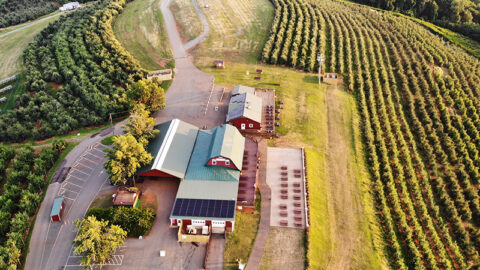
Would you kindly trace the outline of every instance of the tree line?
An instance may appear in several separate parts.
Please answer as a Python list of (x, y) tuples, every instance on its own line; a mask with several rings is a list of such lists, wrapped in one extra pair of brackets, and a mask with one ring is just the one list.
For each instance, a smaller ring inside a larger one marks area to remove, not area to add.
[(40, 152), (35, 152), (33, 148), (29, 147), (24, 147), (17, 150), (4, 146), (0, 146), (0, 176), (5, 182), (1, 188), (0, 203), (0, 269), (16, 269), (20, 267), (26, 246), (26, 241), (27, 233), (30, 229), (32, 225), (32, 217), (36, 214), (41, 202), (41, 194), (46, 186), (49, 184), (47, 180), (47, 174), (57, 160), (61, 152), (65, 149), (66, 145), (64, 141), (55, 141), (52, 146), (44, 147)]
[(106, 121), (110, 113), (125, 111), (129, 109), (125, 90), (128, 85), (144, 77), (145, 73), (139, 66), (135, 59), (125, 50), (115, 38), (111, 24), (115, 16), (121, 12), (127, 1), (123, 0), (108, 1), (104, 0), (92, 4), (62, 17), (45, 28), (24, 51), (23, 58), (26, 73), (24, 92), (16, 98), (15, 108), (0, 116), (0, 140), (4, 142), (17, 142), (32, 138), (36, 140), (64, 134), (84, 126), (97, 125)]

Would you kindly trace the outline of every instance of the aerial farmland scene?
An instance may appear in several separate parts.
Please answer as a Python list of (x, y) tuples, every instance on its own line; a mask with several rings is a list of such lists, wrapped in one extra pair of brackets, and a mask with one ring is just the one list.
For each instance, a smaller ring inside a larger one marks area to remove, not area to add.
[(82, 269), (133, 270), (257, 270), (436, 269), (480, 270), (480, 0), (107, 0), (0, 0), (0, 270), (78, 270)]

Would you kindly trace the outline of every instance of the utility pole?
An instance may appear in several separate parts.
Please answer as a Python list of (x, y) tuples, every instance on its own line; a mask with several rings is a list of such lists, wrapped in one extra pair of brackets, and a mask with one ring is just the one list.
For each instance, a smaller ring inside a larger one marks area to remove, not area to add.
[(319, 53), (318, 52), (317, 58), (318, 64), (319, 62), (318, 71), (318, 79), (320, 85), (321, 82), (321, 71), (322, 63), (324, 62), (325, 58), (323, 54)]

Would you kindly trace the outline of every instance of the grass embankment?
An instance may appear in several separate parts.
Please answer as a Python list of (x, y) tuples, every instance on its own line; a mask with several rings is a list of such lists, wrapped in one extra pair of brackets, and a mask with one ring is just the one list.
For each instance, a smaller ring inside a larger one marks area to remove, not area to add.
[[(207, 18), (210, 26), (210, 32), (207, 40), (191, 51), (197, 64), (202, 65), (206, 63), (212, 64), (213, 59), (222, 59), (227, 61), (227, 68), (229, 62), (237, 62), (253, 64), (257, 63), (273, 19), (273, 5), (267, 0), (199, 0), (199, 5)], [(207, 3), (209, 8), (204, 8)]]
[[(273, 141), (272, 146), (293, 147), (305, 146), (307, 155), (307, 166), (310, 196), (311, 223), (308, 245), (308, 259), (311, 269), (320, 269), (335, 266), (357, 269), (367, 268), (376, 269), (383, 268), (385, 264), (381, 250), (383, 243), (376, 226), (372, 199), (369, 192), (369, 179), (364, 160), (355, 97), (340, 90), (330, 89), (324, 84), (319, 86), (316, 76), (280, 67), (231, 63), (224, 71), (212, 68), (209, 62), (205, 65), (199, 67), (204, 71), (215, 75), (215, 82), (221, 85), (234, 85), (241, 84), (259, 88), (276, 88), (277, 100), (284, 100), (284, 108), (280, 114), (280, 126), (276, 130), (282, 137)], [(246, 71), (254, 72), (258, 68), (263, 69), (261, 80), (254, 80), (255, 74), (246, 75)], [(268, 256), (269, 250), (264, 253)], [(280, 82), (280, 86), (274, 85)]]
[[(61, 16), (55, 16), (40, 22), (34, 21), (22, 25), (27, 27), (14, 32), (0, 38), (0, 46), (1, 50), (0, 55), (0, 79), (2, 79), (15, 74), (21, 70), (22, 64), (20, 56), (25, 48), (41, 30), (47, 26), (51, 22), (56, 20)], [(1, 34), (9, 32), (19, 27), (20, 26), (13, 26), (10, 28), (6, 28)]]
[(153, 70), (165, 68), (172, 59), (172, 55), (160, 7), (162, 0), (135, 0), (127, 5), (123, 11), (116, 19), (113, 26), (115, 36), (126, 50), (138, 61), (142, 67), (148, 70)]
[(177, 24), (177, 26), (179, 29), (180, 35), (183, 42), (186, 42), (195, 38), (203, 31), (203, 26), (199, 16), (196, 12), (193, 5), (191, 0), (174, 0), (171, 5), (170, 8)]
[(237, 259), (241, 259), (243, 263), (247, 262), (254, 244), (258, 229), (260, 220), (261, 197), (259, 192), (257, 191), (255, 206), (255, 211), (251, 213), (240, 212), (236, 211), (235, 224), (235, 228), (234, 232), (228, 234), (226, 241), (224, 253), (224, 269), (232, 269), (230, 270), (238, 269)]

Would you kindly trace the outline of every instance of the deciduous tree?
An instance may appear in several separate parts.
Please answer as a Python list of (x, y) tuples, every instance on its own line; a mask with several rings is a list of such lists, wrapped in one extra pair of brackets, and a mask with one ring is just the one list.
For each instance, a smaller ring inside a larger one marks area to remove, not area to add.
[(136, 170), (143, 165), (151, 162), (152, 156), (145, 150), (144, 145), (136, 140), (134, 136), (127, 134), (128, 135), (114, 137), (114, 146), (112, 150), (107, 150), (108, 159), (104, 166), (111, 178), (112, 183), (116, 184), (119, 183), (125, 184), (130, 177), (132, 177)]
[(155, 122), (154, 118), (149, 116), (150, 112), (146, 110), (144, 104), (136, 104), (132, 113), (131, 114), (129, 121), (125, 127), (126, 132), (136, 138), (138, 142), (142, 143), (143, 145), (147, 145), (150, 139), (154, 137), (160, 130), (154, 129)]
[(90, 216), (82, 220), (77, 220), (75, 223), (78, 234), (74, 240), (74, 244), (76, 247), (74, 251), (77, 254), (82, 255), (81, 264), (90, 267), (92, 267), (95, 263), (101, 266), (107, 262), (115, 251), (119, 247), (123, 244), (127, 234), (122, 228), (116, 225), (109, 225), (107, 221), (98, 221), (94, 216)]
[(127, 92), (127, 96), (133, 104), (140, 103), (145, 104), (146, 109), (151, 112), (155, 112), (164, 108), (165, 106), (165, 100), (164, 91), (159, 85), (159, 81), (155, 80), (142, 79), (130, 85), (130, 86)]

